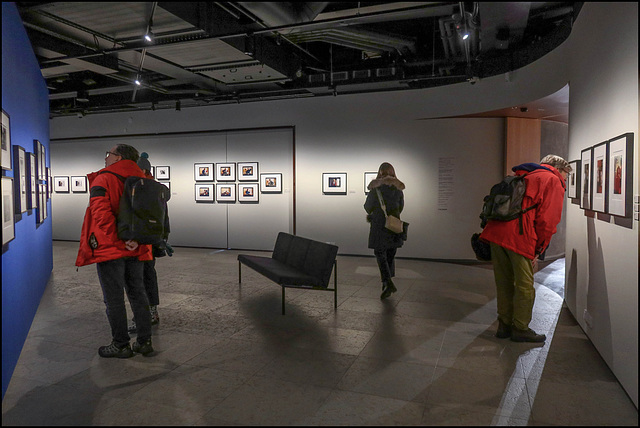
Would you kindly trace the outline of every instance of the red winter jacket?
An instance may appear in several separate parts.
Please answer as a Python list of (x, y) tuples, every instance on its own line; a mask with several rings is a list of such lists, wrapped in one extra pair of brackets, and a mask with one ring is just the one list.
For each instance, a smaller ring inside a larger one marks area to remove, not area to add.
[(119, 211), (120, 200), (125, 184), (116, 176), (106, 171), (114, 172), (126, 178), (130, 176), (145, 177), (143, 172), (132, 160), (121, 160), (97, 172), (88, 174), (90, 190), (90, 198), (89, 205), (85, 213), (81, 234), (79, 250), (75, 266), (84, 266), (89, 264), (113, 260), (125, 257), (138, 257), (140, 261), (152, 260), (151, 245), (139, 245), (136, 250), (130, 251), (125, 248), (125, 241), (118, 238), (116, 218)]
[(525, 173), (526, 189), (521, 208), (525, 209), (537, 203), (537, 207), (523, 214), (523, 234), (520, 234), (518, 218), (507, 222), (494, 220), (490, 220), (485, 227), (480, 238), (486, 241), (492, 242), (532, 260), (546, 249), (561, 219), (565, 188), (565, 183), (559, 171), (550, 165), (524, 164), (529, 166), (536, 165), (530, 173), (519, 167), (513, 167), (517, 176)]

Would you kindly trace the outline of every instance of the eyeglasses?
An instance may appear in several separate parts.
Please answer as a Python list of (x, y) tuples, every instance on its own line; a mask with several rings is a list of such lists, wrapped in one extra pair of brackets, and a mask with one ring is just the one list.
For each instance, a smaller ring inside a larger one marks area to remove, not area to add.
[(108, 151), (107, 150), (105, 157), (105, 158), (110, 156), (108, 155), (120, 156), (119, 154), (114, 152)]

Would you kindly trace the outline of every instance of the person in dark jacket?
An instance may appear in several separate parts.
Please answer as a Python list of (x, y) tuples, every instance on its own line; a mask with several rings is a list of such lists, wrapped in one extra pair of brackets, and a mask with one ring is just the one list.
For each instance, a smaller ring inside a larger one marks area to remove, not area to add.
[[(144, 177), (143, 171), (135, 164), (139, 157), (138, 151), (129, 145), (118, 144), (106, 153), (105, 168), (88, 175), (90, 190), (90, 200), (84, 217), (76, 266), (83, 266), (96, 263), (98, 276), (102, 289), (108, 319), (111, 327), (112, 341), (110, 345), (100, 347), (98, 353), (103, 358), (130, 358), (137, 352), (147, 356), (154, 352), (151, 340), (151, 317), (148, 309), (149, 303), (143, 286), (143, 261), (152, 259), (151, 246), (138, 244), (135, 240), (123, 241), (117, 237), (117, 216), (124, 187), (124, 180), (129, 176)], [(131, 347), (127, 326), (127, 316), (124, 298), (125, 290), (138, 324), (138, 338)]]
[(498, 328), (495, 337), (506, 338), (519, 342), (544, 342), (547, 337), (529, 328), (535, 299), (534, 270), (538, 260), (546, 249), (561, 219), (564, 198), (566, 174), (573, 170), (567, 161), (557, 155), (548, 155), (541, 160), (540, 164), (530, 163), (520, 165), (512, 168), (516, 175), (524, 175), (526, 184), (522, 205), (523, 210), (536, 205), (522, 216), (522, 234), (520, 230), (519, 218), (509, 221), (489, 220), (479, 238), (490, 243), (497, 294)]
[(382, 283), (382, 290), (381, 299), (385, 299), (398, 290), (392, 280), (395, 275), (395, 257), (397, 249), (403, 246), (404, 240), (403, 235), (394, 233), (385, 228), (386, 218), (381, 206), (379, 195), (384, 201), (388, 215), (399, 217), (404, 207), (404, 193), (405, 185), (397, 178), (393, 166), (386, 162), (380, 165), (377, 176), (368, 186), (369, 192), (363, 208), (368, 213), (367, 220), (370, 224), (370, 230), (368, 244), (368, 248), (373, 249), (380, 271)]

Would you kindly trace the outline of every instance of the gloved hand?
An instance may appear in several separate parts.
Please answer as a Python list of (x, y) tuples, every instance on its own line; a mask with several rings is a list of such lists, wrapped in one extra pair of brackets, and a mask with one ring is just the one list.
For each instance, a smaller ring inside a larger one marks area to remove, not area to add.
[(169, 245), (167, 241), (165, 244), (165, 250), (168, 256), (171, 257), (173, 255), (174, 251), (170, 244)]

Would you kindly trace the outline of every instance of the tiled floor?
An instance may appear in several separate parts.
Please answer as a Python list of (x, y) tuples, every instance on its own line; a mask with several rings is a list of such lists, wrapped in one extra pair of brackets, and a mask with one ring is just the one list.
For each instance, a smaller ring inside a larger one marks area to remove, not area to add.
[(285, 316), (281, 315), (281, 288), (247, 268), (242, 268), (243, 286), (238, 285), (237, 251), (177, 248), (174, 257), (157, 260), (161, 294), (160, 325), (154, 332), (155, 357), (118, 360), (99, 358), (97, 348), (111, 341), (95, 267), (74, 268), (77, 242), (54, 242), (54, 270), (2, 405), (2, 425), (638, 425), (637, 410), (561, 301), (564, 260), (558, 260), (537, 273), (537, 296), (532, 327), (548, 335), (545, 346), (516, 343), (495, 338), (495, 295), (492, 271), (486, 267), (398, 259), (396, 282), (399, 291), (386, 301), (379, 301), (380, 285), (374, 257), (338, 257), (339, 307), (334, 312), (332, 292), (287, 290)]

